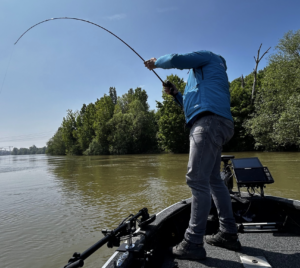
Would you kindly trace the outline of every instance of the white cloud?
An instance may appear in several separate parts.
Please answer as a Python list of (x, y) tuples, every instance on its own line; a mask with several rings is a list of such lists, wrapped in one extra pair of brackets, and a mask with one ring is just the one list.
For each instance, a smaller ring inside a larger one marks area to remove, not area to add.
[(118, 20), (123, 19), (127, 17), (126, 14), (116, 14), (114, 15), (105, 17), (106, 19), (111, 20)]
[(159, 8), (158, 7), (157, 12), (161, 13), (173, 11), (178, 10), (178, 7), (169, 7), (165, 8)]

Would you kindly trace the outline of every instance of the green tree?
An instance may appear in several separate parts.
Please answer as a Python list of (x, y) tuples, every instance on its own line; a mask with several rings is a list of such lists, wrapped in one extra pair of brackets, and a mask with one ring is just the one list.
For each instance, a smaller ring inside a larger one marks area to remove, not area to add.
[(45, 146), (41, 148), (38, 148), (37, 150), (37, 154), (45, 154), (47, 149), (47, 147)]
[(94, 138), (89, 145), (88, 149), (82, 153), (85, 155), (98, 155), (107, 154), (107, 150), (103, 150), (102, 146), (101, 145), (97, 139), (95, 138)]
[(109, 90), (109, 95), (111, 98), (114, 105), (118, 104), (117, 103), (117, 98), (118, 100), (117, 95), (117, 93), (115, 87), (110, 87)]
[[(52, 155), (65, 155), (66, 153), (66, 148), (64, 140), (63, 141), (62, 129), (60, 126), (54, 135), (47, 143), (47, 148), (46, 153)], [(46, 149), (45, 146), (44, 148)]]
[(131, 153), (131, 145), (133, 145), (133, 138), (132, 134), (133, 132), (132, 128), (133, 116), (131, 113), (127, 113), (123, 114), (122, 112), (117, 112), (119, 113), (115, 113), (113, 117), (109, 122), (108, 126), (110, 127), (111, 131), (109, 138), (109, 152), (112, 154), (124, 154)]
[(147, 102), (148, 97), (146, 91), (140, 88), (136, 88), (134, 91), (131, 89), (119, 99), (115, 109), (113, 118), (110, 120), (109, 125), (112, 131), (109, 137), (110, 149), (111, 154), (141, 153), (152, 152), (157, 151), (157, 145), (156, 134), (157, 126), (155, 122), (155, 115), (154, 111), (149, 111), (149, 106)]
[[(235, 79), (230, 84), (231, 106), (231, 112), (234, 120), (234, 124), (235, 130), (233, 138), (224, 146), (223, 151), (249, 151), (254, 150), (254, 146), (255, 142), (253, 136), (247, 132), (244, 126), (245, 121), (249, 119), (251, 114), (254, 110), (254, 106), (251, 101), (251, 95), (254, 77), (250, 73), (248, 76)], [(257, 75), (256, 85), (256, 89), (260, 91), (262, 81), (264, 76), (264, 71), (260, 70)]]
[[(159, 144), (162, 149), (167, 152), (182, 153), (187, 153), (189, 150), (189, 129), (185, 127), (185, 119), (184, 114), (181, 108), (174, 102), (173, 97), (168, 95), (163, 91), (162, 95), (163, 101), (161, 102), (157, 102), (157, 109), (158, 131), (157, 135)], [(180, 78), (176, 75), (171, 75), (166, 78), (175, 85), (182, 94), (183, 94), (186, 83)]]
[(34, 145), (30, 147), (29, 150), (29, 154), (36, 154), (38, 150), (38, 148)]
[(128, 93), (123, 94), (122, 97), (118, 97), (116, 110), (118, 111), (116, 112), (122, 111), (120, 112), (124, 113), (124, 114), (128, 112), (129, 108), (129, 104), (133, 101), (134, 97), (134, 92), (132, 88), (131, 87), (128, 91)]
[(94, 104), (90, 103), (87, 107), (84, 103), (76, 119), (76, 128), (77, 126), (76, 133), (76, 137), (78, 142), (80, 146), (80, 150), (83, 152), (87, 149), (95, 136), (94, 122), (95, 120), (95, 113), (96, 109)]
[(108, 124), (109, 120), (113, 117), (114, 111), (115, 106), (110, 96), (104, 95), (103, 97), (96, 101), (95, 106), (95, 121), (94, 119), (93, 127), (95, 130), (96, 138), (95, 136), (94, 146), (96, 141), (96, 143), (98, 143), (101, 149), (101, 154), (107, 154), (109, 153), (109, 149), (108, 136), (110, 135), (111, 131), (111, 130)]
[(139, 87), (137, 87), (134, 91), (133, 95), (133, 99), (136, 100), (140, 101), (140, 102), (142, 106), (144, 111), (147, 112), (148, 112), (149, 108), (148, 101), (147, 103), (148, 97), (148, 96), (146, 92), (146, 91)]
[(61, 125), (62, 131), (62, 137), (66, 147), (66, 154), (71, 155), (78, 155), (82, 154), (82, 151), (79, 143), (78, 142), (76, 133), (77, 129), (77, 124), (76, 119), (78, 115), (78, 112), (72, 112), (72, 110), (67, 110), (67, 116), (63, 118), (62, 127)]
[(12, 153), (10, 154), (14, 155), (18, 155), (18, 149), (17, 148), (13, 148)]
[(20, 148), (18, 152), (18, 155), (28, 155), (29, 153), (29, 149), (27, 148)]
[(255, 101), (255, 111), (250, 119), (245, 122), (245, 126), (249, 134), (253, 135), (256, 147), (268, 150), (274, 150), (295, 149), (300, 148), (299, 139), (300, 135), (299, 122), (300, 115), (299, 110), (300, 78), (300, 30), (294, 32), (290, 31), (283, 36), (276, 48), (278, 52), (269, 57), (269, 63), (266, 69), (262, 87), (257, 94)]

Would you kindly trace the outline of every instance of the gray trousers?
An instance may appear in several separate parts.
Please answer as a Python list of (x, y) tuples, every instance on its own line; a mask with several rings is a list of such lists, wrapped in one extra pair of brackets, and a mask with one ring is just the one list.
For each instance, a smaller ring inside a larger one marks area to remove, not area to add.
[(232, 121), (223, 117), (216, 115), (206, 115), (196, 121), (190, 131), (190, 146), (189, 159), (186, 177), (187, 184), (191, 188), (192, 196), (191, 215), (188, 228), (185, 233), (185, 239), (193, 243), (199, 244), (203, 242), (203, 237), (205, 234), (207, 220), (211, 207), (211, 195), (218, 210), (220, 229), (221, 231), (229, 233), (237, 233), (235, 221), (233, 215), (230, 195), (228, 190), (220, 176), (221, 153), (223, 145), (230, 140), (234, 133), (234, 125)]

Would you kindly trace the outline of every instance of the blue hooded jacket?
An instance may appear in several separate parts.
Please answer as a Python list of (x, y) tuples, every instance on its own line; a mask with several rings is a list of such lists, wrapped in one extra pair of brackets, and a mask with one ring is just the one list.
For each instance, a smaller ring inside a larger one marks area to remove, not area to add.
[(228, 78), (226, 71), (227, 69), (226, 62), (224, 58), (209, 51), (200, 51), (184, 54), (168, 54), (157, 59), (155, 66), (159, 68), (168, 69), (174, 68), (179, 69), (191, 69), (189, 75), (183, 97), (179, 91), (174, 100), (180, 105), (183, 106), (186, 120), (186, 122), (189, 126), (194, 120), (196, 115), (205, 111), (209, 111), (233, 121), (230, 109), (230, 98)]

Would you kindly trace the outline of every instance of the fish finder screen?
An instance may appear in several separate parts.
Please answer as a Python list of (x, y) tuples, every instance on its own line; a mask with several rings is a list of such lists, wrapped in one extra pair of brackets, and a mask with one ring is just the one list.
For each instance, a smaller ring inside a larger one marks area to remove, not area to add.
[(264, 184), (273, 183), (274, 181), (267, 167), (263, 167), (261, 163), (258, 158), (246, 158), (242, 159), (233, 159), (231, 160), (233, 165), (234, 173), (238, 184), (243, 184), (247, 185), (252, 184)]
[(257, 157), (253, 158), (250, 158), (234, 159), (231, 160), (232, 163), (234, 168), (254, 168), (263, 167), (263, 166)]

